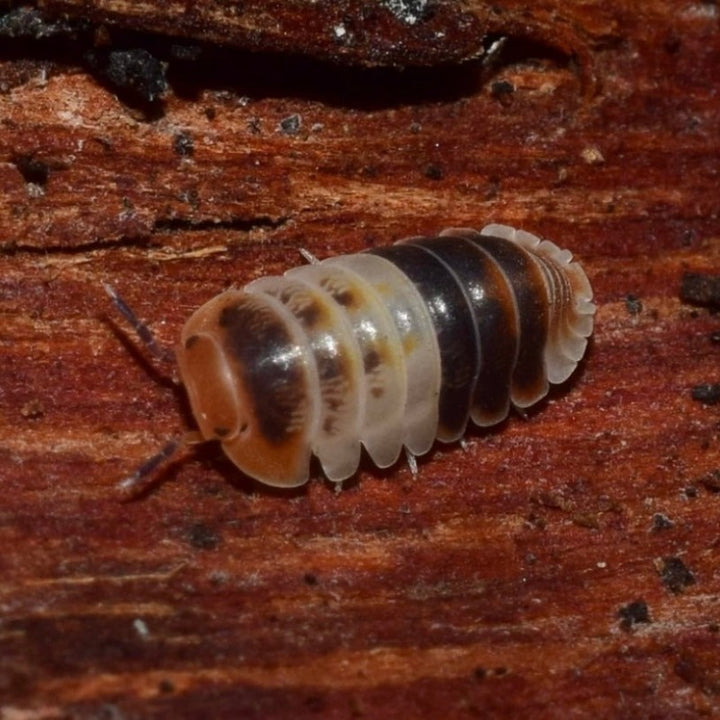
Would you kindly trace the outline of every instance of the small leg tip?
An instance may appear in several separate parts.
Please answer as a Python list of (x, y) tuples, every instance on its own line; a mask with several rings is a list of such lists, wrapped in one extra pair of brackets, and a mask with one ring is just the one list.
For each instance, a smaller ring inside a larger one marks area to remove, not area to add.
[(415, 455), (409, 450), (405, 447), (405, 452), (407, 460), (408, 465), (413, 479), (416, 479), (418, 475), (418, 468), (416, 455)]

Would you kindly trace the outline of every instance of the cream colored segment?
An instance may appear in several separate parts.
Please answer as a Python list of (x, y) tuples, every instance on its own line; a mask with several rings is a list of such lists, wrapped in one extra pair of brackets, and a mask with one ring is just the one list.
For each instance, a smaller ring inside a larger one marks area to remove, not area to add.
[(330, 258), (326, 263), (338, 263), (360, 275), (374, 290), (389, 313), (400, 338), (404, 353), (407, 376), (407, 399), (405, 404), (403, 423), (404, 437), (403, 442), (410, 452), (416, 455), (424, 454), (430, 449), (436, 437), (438, 425), (438, 401), (441, 379), (440, 355), (436, 335), (424, 301), (414, 284), (389, 260), (367, 253)]
[(356, 473), (360, 460), (360, 420), (363, 412), (364, 382), (360, 352), (348, 320), (326, 292), (296, 277), (265, 277), (254, 281), (245, 287), (246, 292), (261, 292), (277, 298), (292, 312), (309, 342), (317, 370), (321, 400), (321, 411), (318, 425), (310, 441), (312, 452), (317, 455), (328, 479), (336, 482), (344, 480)]
[(288, 276), (298, 276), (322, 287), (338, 304), (339, 309), (347, 315), (362, 358), (365, 381), (364, 416), (361, 421), (361, 441), (375, 464), (381, 468), (390, 466), (397, 460), (403, 445), (403, 417), (407, 393), (407, 381), (402, 346), (391, 316), (369, 284), (359, 275), (338, 262), (325, 261), (317, 265), (302, 267), (289, 272)]
[(485, 226), (480, 230), (480, 234), (486, 236), (497, 237), (508, 240), (512, 242), (518, 242), (517, 238), (518, 233), (522, 233), (526, 238), (526, 247), (533, 248), (541, 241), (538, 237), (524, 231), (520, 231), (513, 227), (502, 224), (492, 223)]

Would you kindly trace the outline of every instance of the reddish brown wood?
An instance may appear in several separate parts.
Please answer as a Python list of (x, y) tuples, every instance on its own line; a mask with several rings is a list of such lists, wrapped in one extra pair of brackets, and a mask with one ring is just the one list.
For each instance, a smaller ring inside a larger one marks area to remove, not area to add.
[[(678, 298), (684, 272), (717, 274), (720, 267), (720, 139), (718, 9), (714, 3), (663, 0), (566, 3), (544, 0), (523, 16), (521, 2), (497, 2), (511, 37), (534, 37), (531, 46), (518, 42), (492, 72), (478, 64), (436, 65), (472, 55), (420, 54), (416, 63), (435, 66), (406, 73), (348, 68), (283, 55), (290, 50), (360, 65), (377, 64), (367, 42), (352, 51), (320, 46), (324, 27), (309, 2), (271, 6), (279, 34), (226, 36), (244, 50), (220, 50), (219, 82), (206, 63), (172, 84), (156, 114), (120, 101), (88, 72), (78, 51), (25, 38), (0, 47), (0, 477), (4, 496), (0, 519), (0, 718), (191, 717), (709, 717), (720, 707), (718, 530), (719, 407), (692, 400), (692, 387), (720, 381), (717, 314)], [(570, 248), (587, 267), (599, 305), (592, 347), (579, 373), (526, 419), (516, 416), (492, 432), (470, 431), (467, 450), (439, 445), (421, 464), (417, 481), (403, 464), (382, 473), (368, 463), (341, 494), (318, 479), (297, 493), (272, 492), (240, 476), (215, 447), (206, 447), (162, 473), (164, 483), (136, 502), (120, 503), (114, 484), (191, 421), (183, 395), (147, 365), (101, 288), (110, 281), (168, 345), (192, 309), (221, 289), (296, 265), (300, 246), (322, 257), (452, 225), (481, 226), (490, 220), (522, 226)], [(45, 2), (42, 6), (107, 24), (96, 36), (115, 43), (118, 29), (163, 32), (212, 43), (222, 38), (205, 15), (161, 25), (175, 4)], [(374, 25), (383, 52), (382, 62), (409, 62), (424, 28)], [(475, 23), (483, 35), (489, 5), (446, 2), (429, 23)], [(246, 54), (248, 48), (273, 50), (273, 56)], [(362, 4), (341, 3), (352, 16)], [(261, 6), (247, 1), (249, 17)]]
[(485, 54), (487, 35), (503, 35), (535, 39), (569, 55), (587, 55), (586, 43), (606, 42), (608, 36), (615, 36), (617, 17), (600, 3), (581, 8), (563, 7), (560, 14), (555, 0), (540, 0), (531, 6), (518, 0), (490, 3), (480, 0), (459, 3), (455, 0), (379, 0), (373, 3), (360, 3), (348, 0), (246, 0), (241, 4), (221, 2), (189, 3), (182, 0), (170, 0), (162, 5), (121, 0), (39, 0), (33, 4), (52, 20), (91, 21), (110, 31), (114, 29), (149, 31), (190, 40), (209, 41), (255, 50), (294, 53), (366, 66), (388, 65), (423, 66), (473, 59)]

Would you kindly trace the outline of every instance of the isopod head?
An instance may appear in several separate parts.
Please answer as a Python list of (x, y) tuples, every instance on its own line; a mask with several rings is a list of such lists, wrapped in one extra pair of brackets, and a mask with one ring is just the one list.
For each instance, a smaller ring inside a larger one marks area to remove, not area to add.
[(303, 484), (308, 478), (310, 453), (307, 427), (302, 423), (308, 412), (307, 370), (300, 346), (272, 302), (237, 290), (230, 290), (215, 297), (192, 315), (184, 327), (176, 352), (181, 378), (186, 388), (194, 416), (203, 439), (219, 441), (230, 460), (248, 476), (262, 477), (265, 484), (288, 487)]

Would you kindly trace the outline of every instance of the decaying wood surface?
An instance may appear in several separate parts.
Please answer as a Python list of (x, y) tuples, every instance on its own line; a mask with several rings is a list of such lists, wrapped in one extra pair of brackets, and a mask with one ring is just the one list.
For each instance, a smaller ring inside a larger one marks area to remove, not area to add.
[[(0, 718), (588, 717), (683, 718), (713, 715), (720, 707), (720, 406), (694, 388), (720, 383), (720, 320), (712, 303), (694, 306), (679, 297), (684, 273), (720, 274), (720, 41), (717, 3), (679, 0), (558, 2), (424, 2), (146, 3), (47, 1), (23, 15), (12, 2), (0, 18), (0, 488)], [(466, 449), (437, 445), (414, 480), (404, 463), (381, 473), (368, 462), (340, 494), (318, 478), (299, 492), (271, 492), (240, 476), (215, 447), (204, 447), (161, 473), (162, 483), (137, 501), (120, 503), (114, 484), (192, 421), (184, 397), (146, 355), (110, 306), (101, 282), (111, 282), (169, 346), (192, 309), (222, 289), (300, 263), (298, 247), (324, 257), (454, 225), (481, 226), (491, 221), (513, 224), (549, 237), (581, 257), (596, 291), (598, 327), (582, 370), (525, 419), (516, 415), (494, 431), (469, 431)], [(140, 82), (125, 61), (137, 61), (152, 76)], [(426, 66), (402, 71), (376, 65)]]

